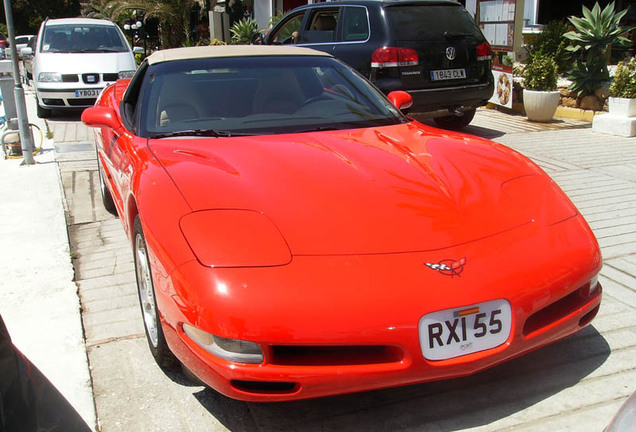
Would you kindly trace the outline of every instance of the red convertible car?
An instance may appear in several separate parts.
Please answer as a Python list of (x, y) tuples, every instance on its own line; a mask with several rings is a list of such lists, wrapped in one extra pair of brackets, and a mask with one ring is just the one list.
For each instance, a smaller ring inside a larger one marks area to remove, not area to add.
[(599, 308), (602, 290), (597, 280), (602, 261), (597, 241), (580, 213), (553, 181), (530, 160), (509, 148), (487, 140), (423, 125), (400, 113), (411, 104), (410, 94), (398, 91), (385, 96), (345, 64), (327, 54), (296, 47), (268, 46), (191, 47), (157, 52), (148, 57), (131, 80), (121, 80), (105, 89), (95, 106), (84, 111), (82, 121), (95, 129), (104, 205), (119, 215), (132, 244), (142, 313), (151, 352), (160, 366), (181, 363), (204, 383), (229, 397), (251, 401), (282, 401), (347, 393), (462, 376), (488, 368), (577, 332), (591, 322)]

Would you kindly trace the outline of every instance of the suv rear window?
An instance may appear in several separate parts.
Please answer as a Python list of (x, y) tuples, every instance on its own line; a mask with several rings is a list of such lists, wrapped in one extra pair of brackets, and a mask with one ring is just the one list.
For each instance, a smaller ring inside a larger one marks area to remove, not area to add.
[(460, 6), (444, 5), (402, 5), (398, 6), (389, 6), (385, 8), (393, 32), (397, 40), (438, 40), (442, 35), (446, 34), (451, 37), (473, 36), (478, 38), (482, 37), (479, 29), (467, 11)]

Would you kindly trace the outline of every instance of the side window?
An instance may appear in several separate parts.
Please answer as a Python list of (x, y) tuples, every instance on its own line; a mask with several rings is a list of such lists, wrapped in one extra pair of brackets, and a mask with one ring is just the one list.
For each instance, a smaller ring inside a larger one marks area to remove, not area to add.
[(364, 41), (368, 39), (369, 35), (369, 23), (366, 8), (362, 7), (345, 7), (343, 26), (343, 41)]
[(298, 43), (298, 36), (299, 32), (304, 16), (304, 11), (292, 17), (283, 24), (270, 39), (271, 43), (276, 44), (293, 44)]
[(306, 31), (304, 31), (301, 37), (301, 43), (317, 43), (334, 42), (336, 39), (336, 30), (339, 13), (339, 9), (321, 9), (313, 12), (313, 13), (309, 20), (309, 25)]

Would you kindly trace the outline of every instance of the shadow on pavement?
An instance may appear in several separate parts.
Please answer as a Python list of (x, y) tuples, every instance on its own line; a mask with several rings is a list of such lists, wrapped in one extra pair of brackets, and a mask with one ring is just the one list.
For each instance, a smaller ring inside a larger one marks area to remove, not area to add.
[(292, 430), (303, 431), (346, 430), (350, 431), (425, 430), (447, 431), (472, 428), (490, 424), (527, 408), (583, 380), (602, 365), (610, 355), (610, 347), (598, 331), (591, 326), (569, 338), (516, 359), (469, 377), (319, 399), (282, 403), (249, 403), (232, 400), (209, 389), (194, 394), (197, 400), (228, 429), (235, 432)]

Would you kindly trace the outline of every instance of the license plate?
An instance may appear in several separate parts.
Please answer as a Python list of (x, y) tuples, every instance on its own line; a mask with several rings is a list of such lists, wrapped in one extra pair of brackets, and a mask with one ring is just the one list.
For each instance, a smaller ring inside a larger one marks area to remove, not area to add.
[(82, 90), (75, 90), (75, 97), (81, 98), (82, 97), (96, 97), (100, 95), (101, 89), (86, 89)]
[(421, 349), (425, 358), (429, 360), (444, 360), (469, 354), (493, 348), (505, 343), (510, 334), (512, 317), (510, 303), (502, 298), (469, 306), (434, 312), (421, 317), (418, 327)]
[(438, 70), (430, 71), (431, 80), (434, 81), (440, 80), (461, 79), (466, 77), (465, 69), (447, 69), (445, 70)]

